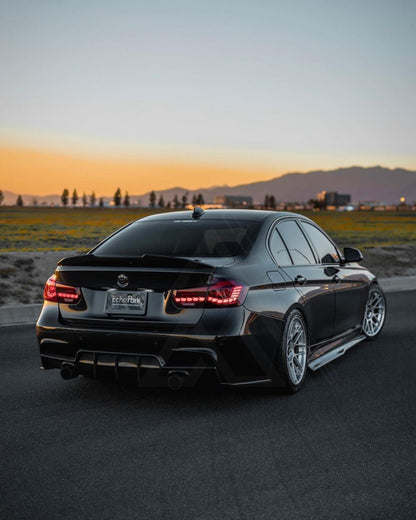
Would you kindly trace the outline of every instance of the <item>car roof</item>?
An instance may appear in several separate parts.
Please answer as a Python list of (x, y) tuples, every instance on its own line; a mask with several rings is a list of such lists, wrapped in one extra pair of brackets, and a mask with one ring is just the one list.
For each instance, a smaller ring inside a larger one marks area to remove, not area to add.
[[(239, 209), (210, 209), (205, 211), (201, 216), (197, 217), (198, 220), (235, 220), (258, 221), (264, 221), (272, 218), (276, 219), (284, 217), (297, 217), (308, 218), (295, 213), (283, 211), (269, 211), (261, 210)], [(191, 209), (186, 211), (177, 211), (161, 213), (145, 217), (137, 221), (162, 220), (176, 220), (181, 219), (188, 220), (193, 218)]]

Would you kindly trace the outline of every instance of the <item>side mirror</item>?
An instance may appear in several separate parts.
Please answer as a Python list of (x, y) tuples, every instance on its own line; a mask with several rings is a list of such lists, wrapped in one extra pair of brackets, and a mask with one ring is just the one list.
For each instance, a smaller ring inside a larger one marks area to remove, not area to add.
[(359, 262), (363, 260), (363, 256), (360, 250), (354, 248), (346, 247), (344, 249), (344, 263), (350, 263)]

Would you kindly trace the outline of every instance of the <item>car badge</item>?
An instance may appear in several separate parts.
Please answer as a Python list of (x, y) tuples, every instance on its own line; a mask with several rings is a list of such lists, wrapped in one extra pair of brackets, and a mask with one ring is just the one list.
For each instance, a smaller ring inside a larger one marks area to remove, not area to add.
[(122, 273), (123, 274), (119, 274), (117, 278), (117, 284), (120, 288), (124, 288), (128, 286), (129, 281), (127, 276), (126, 275)]

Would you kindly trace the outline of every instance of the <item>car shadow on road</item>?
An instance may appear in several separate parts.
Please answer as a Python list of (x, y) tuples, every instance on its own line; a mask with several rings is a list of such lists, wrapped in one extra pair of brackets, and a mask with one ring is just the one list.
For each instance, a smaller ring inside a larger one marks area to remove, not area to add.
[(179, 410), (187, 409), (188, 411), (207, 410), (215, 410), (245, 406), (249, 403), (254, 404), (264, 404), (291, 397), (281, 388), (257, 387), (252, 386), (244, 387), (228, 387), (213, 383), (198, 384), (192, 387), (184, 387), (178, 390), (173, 390), (167, 386), (139, 386), (133, 383), (125, 382), (118, 382), (102, 379), (91, 379), (80, 376), (74, 380), (63, 382), (60, 387), (56, 388), (58, 396), (65, 403), (77, 402), (77, 406), (85, 407), (98, 406), (102, 404), (124, 405), (128, 404), (138, 408), (146, 408), (175, 407)]

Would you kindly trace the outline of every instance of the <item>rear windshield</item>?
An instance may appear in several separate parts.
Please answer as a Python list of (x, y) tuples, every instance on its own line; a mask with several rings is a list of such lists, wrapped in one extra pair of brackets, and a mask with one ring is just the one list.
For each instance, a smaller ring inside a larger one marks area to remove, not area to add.
[(146, 221), (135, 222), (118, 232), (94, 250), (94, 255), (101, 256), (139, 256), (147, 254), (188, 257), (228, 257), (248, 254), (254, 243), (261, 223), (253, 221), (235, 221), (211, 220), (201, 221), (196, 220)]

